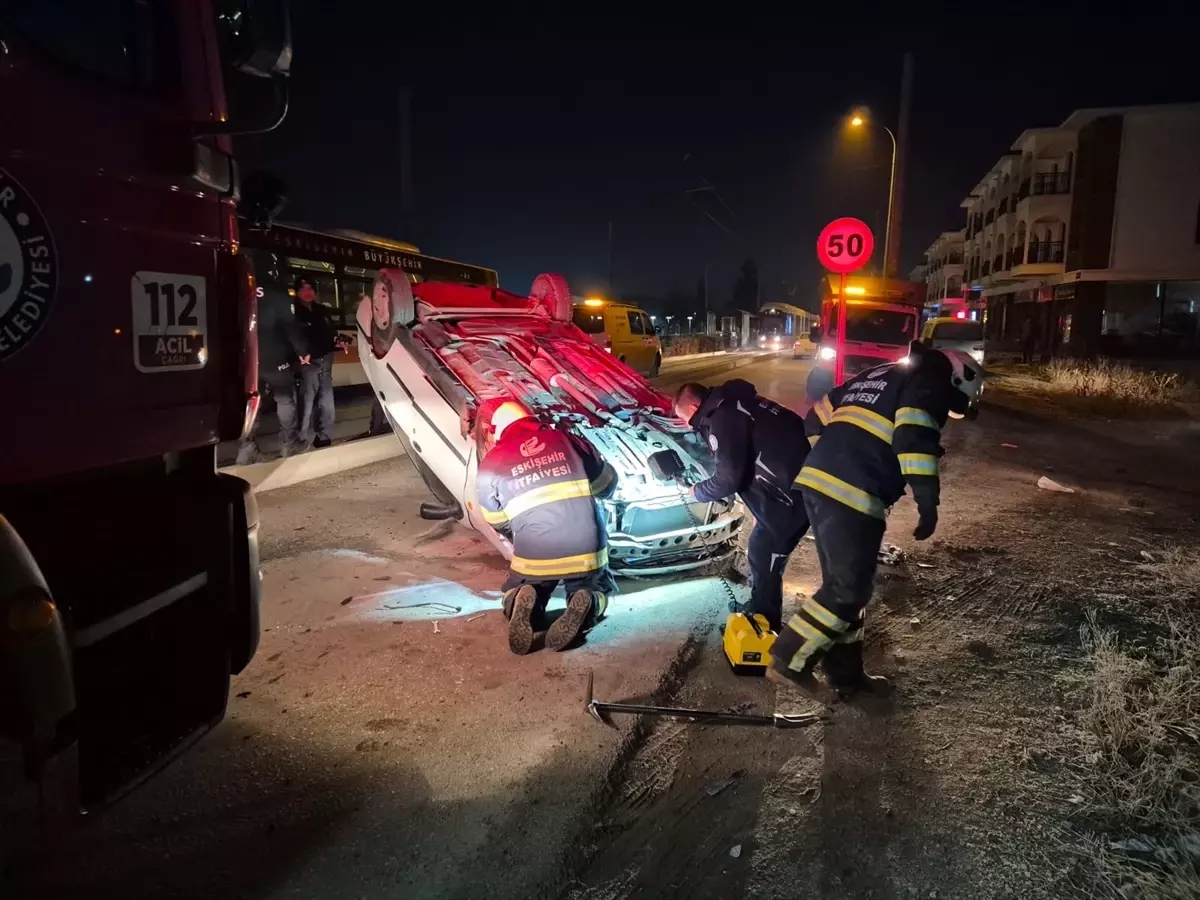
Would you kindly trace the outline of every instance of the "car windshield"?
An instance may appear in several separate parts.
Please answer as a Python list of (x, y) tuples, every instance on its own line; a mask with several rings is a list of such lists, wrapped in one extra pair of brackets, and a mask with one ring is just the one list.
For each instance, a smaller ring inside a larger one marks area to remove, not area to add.
[(936, 340), (961, 341), (983, 341), (982, 323), (964, 320), (962, 321), (945, 322), (935, 324), (932, 337)]
[[(895, 345), (902, 345), (911, 342), (915, 337), (916, 319), (915, 313), (905, 311), (848, 306), (846, 334), (846, 341)], [(832, 314), (828, 337), (833, 338), (837, 336), (838, 320), (836, 307)]]
[(599, 334), (605, 331), (603, 314), (584, 309), (576, 308), (573, 313), (573, 323), (586, 333), (591, 334)]

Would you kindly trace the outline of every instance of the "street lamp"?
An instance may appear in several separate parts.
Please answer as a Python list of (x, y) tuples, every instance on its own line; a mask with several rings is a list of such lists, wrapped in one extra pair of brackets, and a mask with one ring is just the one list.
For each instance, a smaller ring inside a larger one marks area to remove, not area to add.
[(890, 251), (890, 234), (892, 222), (895, 187), (897, 156), (897, 143), (895, 135), (887, 126), (869, 121), (866, 117), (865, 111), (852, 114), (848, 124), (853, 128), (860, 128), (873, 124), (883, 129), (891, 139), (892, 151), (889, 186), (888, 210), (885, 228), (884, 257), (882, 269), (884, 278), (888, 278), (888, 255)]

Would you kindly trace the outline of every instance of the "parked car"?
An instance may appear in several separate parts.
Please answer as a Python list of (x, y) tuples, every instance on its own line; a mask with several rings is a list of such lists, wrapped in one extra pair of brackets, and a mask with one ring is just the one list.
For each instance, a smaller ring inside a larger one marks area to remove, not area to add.
[(662, 363), (662, 349), (657, 330), (646, 313), (638, 307), (618, 302), (594, 298), (573, 305), (573, 323), (587, 334), (596, 345), (609, 352), (620, 361), (647, 377), (657, 377)]
[(932, 349), (942, 349), (961, 350), (969, 353), (980, 365), (985, 363), (985, 348), (982, 323), (971, 319), (948, 317), (939, 317), (926, 321), (921, 334), (921, 342)]

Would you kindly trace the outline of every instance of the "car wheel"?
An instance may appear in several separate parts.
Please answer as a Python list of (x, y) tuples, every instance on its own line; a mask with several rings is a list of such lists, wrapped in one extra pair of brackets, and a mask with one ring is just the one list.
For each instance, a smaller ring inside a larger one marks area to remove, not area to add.
[(648, 374), (648, 377), (653, 378), (658, 376), (660, 372), (662, 360), (661, 355), (656, 354), (656, 356)]

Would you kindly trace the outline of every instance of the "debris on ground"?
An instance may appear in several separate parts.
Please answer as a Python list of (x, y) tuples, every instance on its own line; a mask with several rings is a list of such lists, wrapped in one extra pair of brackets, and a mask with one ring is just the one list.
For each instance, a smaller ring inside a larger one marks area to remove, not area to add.
[(340, 605), (344, 606), (349, 604), (354, 599), (353, 595), (345, 597), (341, 602), (340, 600)]
[(904, 561), (904, 551), (897, 545), (885, 543), (881, 547), (878, 553), (878, 564), (886, 566), (898, 566)]
[(433, 620), (433, 632), (436, 634), (440, 634), (439, 624), (438, 620)]
[(710, 797), (716, 796), (730, 786), (738, 781), (738, 775), (720, 780), (710, 785), (706, 790), (706, 794)]
[(243, 699), (248, 697), (251, 695), (251, 691), (243, 691), (236, 694), (237, 697)]
[(476, 620), (481, 618), (486, 614), (480, 613), (470, 617), (466, 620), (468, 623)]
[(739, 844), (732, 847), (729, 852), (729, 856), (735, 859), (740, 858), (741, 853), (742, 849), (742, 845)]
[(1041, 476), (1038, 480), (1037, 487), (1041, 489), (1054, 492), (1071, 493), (1075, 493), (1074, 489), (1063, 485), (1056, 481), (1045, 476)]
[(1145, 550), (1141, 550), (1140, 553), (1141, 558), (1147, 562), (1154, 562), (1155, 558), (1153, 554), (1149, 551)]
[(1001, 448), (1012, 449), (1017, 449), (1019, 445), (1015, 444), (1006, 442), (1001, 444)]
[(921, 624), (920, 618), (916, 617), (912, 617), (909, 621), (909, 625), (913, 628), (919, 628)]

